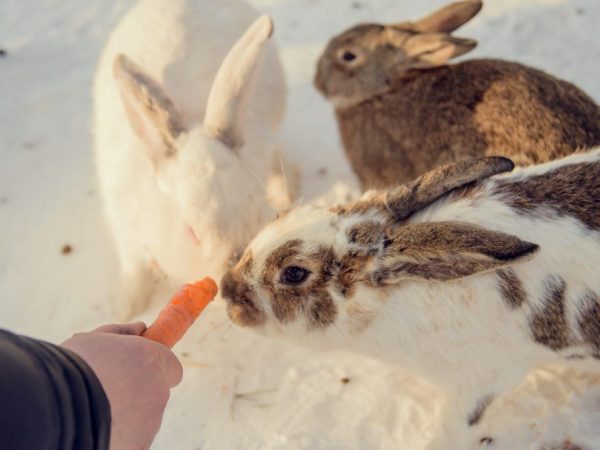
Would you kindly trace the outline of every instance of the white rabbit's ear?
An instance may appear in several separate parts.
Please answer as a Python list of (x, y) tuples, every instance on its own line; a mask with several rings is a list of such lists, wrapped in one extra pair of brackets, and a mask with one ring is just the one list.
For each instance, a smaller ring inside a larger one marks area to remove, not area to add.
[(427, 16), (412, 24), (416, 31), (426, 32), (449, 33), (455, 30), (467, 22), (477, 14), (482, 9), (482, 1), (478, 0), (471, 0), (452, 3)]
[(435, 222), (412, 224), (398, 228), (393, 235), (387, 237), (387, 244), (382, 253), (374, 262), (369, 272), (369, 276), (374, 285), (395, 284), (406, 279), (437, 281), (449, 281), (493, 270), (531, 258), (539, 248), (536, 244), (523, 241), (514, 236), (486, 229), (472, 224), (457, 222)]
[(426, 68), (440, 66), (445, 64), (451, 59), (461, 55), (475, 48), (477, 44), (476, 40), (469, 39), (457, 38), (446, 34), (436, 33), (413, 34), (402, 46), (407, 55), (414, 60), (413, 68)]
[(247, 102), (253, 87), (255, 75), (265, 46), (273, 31), (272, 19), (265, 15), (256, 20), (230, 50), (223, 62), (215, 78), (209, 95), (204, 123), (204, 129), (207, 134), (219, 140), (235, 151), (243, 145), (243, 123)]
[(120, 89), (122, 99), (130, 124), (135, 132), (145, 143), (153, 162), (157, 164), (165, 158), (175, 153), (175, 142), (179, 134), (185, 131), (180, 115), (172, 102), (158, 83), (149, 76), (136, 64), (124, 55), (120, 53), (114, 61), (114, 73)]

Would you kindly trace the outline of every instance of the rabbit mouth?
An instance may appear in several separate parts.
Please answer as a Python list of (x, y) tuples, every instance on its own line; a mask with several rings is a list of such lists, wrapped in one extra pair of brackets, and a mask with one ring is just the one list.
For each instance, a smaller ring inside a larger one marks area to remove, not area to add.
[(227, 312), (230, 319), (238, 325), (246, 327), (253, 327), (261, 325), (266, 321), (266, 317), (263, 311), (257, 306), (255, 293), (251, 286), (242, 280), (233, 271), (228, 271), (223, 277), (221, 281), (221, 291), (223, 299), (227, 302)]
[(333, 95), (327, 98), (329, 101), (336, 110), (341, 110), (348, 109), (355, 106), (360, 104), (368, 100), (370, 96), (356, 94), (356, 95), (351, 96), (339, 94), (340, 95)]
[(257, 327), (265, 322), (265, 318), (261, 311), (252, 305), (248, 304), (244, 305), (236, 303), (228, 303), (227, 308), (227, 313), (231, 321), (236, 324), (243, 327)]

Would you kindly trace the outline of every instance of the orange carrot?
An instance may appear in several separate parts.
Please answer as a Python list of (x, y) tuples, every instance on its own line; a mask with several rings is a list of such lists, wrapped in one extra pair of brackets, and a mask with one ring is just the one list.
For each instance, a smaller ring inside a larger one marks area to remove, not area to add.
[(168, 347), (171, 348), (180, 340), (188, 329), (194, 322), (206, 306), (213, 300), (217, 293), (218, 289), (216, 284), (211, 278), (207, 277), (202, 280), (193, 284), (187, 284), (178, 292), (173, 296), (167, 305), (159, 314), (157, 318), (146, 330), (143, 334), (144, 337), (163, 344)]

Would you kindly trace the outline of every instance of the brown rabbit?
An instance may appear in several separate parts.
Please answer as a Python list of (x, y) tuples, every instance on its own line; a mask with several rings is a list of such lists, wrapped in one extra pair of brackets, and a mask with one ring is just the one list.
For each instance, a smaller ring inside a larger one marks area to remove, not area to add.
[(319, 60), (315, 83), (317, 88), (335, 107), (342, 140), (348, 157), (364, 188), (381, 187), (405, 182), (441, 164), (488, 155), (508, 156), (521, 166), (544, 162), (600, 144), (600, 108), (589, 96), (573, 85), (535, 69), (512, 62), (497, 60), (472, 60), (447, 66), (448, 61), (473, 49), (477, 41), (454, 37), (448, 34), (476, 15), (483, 5), (479, 0), (453, 3), (414, 23), (407, 22), (390, 25), (368, 24), (357, 25), (332, 39)]

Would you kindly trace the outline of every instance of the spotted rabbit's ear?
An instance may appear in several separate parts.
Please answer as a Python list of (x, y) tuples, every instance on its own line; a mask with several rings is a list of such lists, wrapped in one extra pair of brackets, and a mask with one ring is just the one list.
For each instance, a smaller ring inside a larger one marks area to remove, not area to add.
[(474, 17), (482, 9), (482, 1), (478, 0), (469, 0), (452, 3), (417, 21), (412, 24), (415, 30), (423, 32), (450, 33), (464, 24)]
[(385, 193), (383, 201), (386, 207), (396, 220), (404, 220), (417, 211), (429, 205), (452, 190), (473, 182), (501, 173), (511, 171), (514, 167), (514, 163), (509, 159), (502, 157), (488, 157), (463, 161), (439, 167), (424, 174), (412, 182), (402, 185)]
[(161, 86), (140, 67), (125, 55), (121, 54), (116, 57), (113, 67), (114, 74), (121, 93), (121, 97), (131, 126), (139, 138), (145, 143), (145, 147), (152, 162), (157, 165), (166, 158), (173, 155), (176, 150), (175, 142), (180, 133), (185, 131), (181, 117), (173, 103)]
[(449, 281), (493, 270), (531, 258), (539, 249), (538, 245), (523, 241), (515, 236), (486, 229), (472, 224), (457, 222), (436, 222), (432, 223), (418, 223), (400, 227), (388, 238), (389, 244), (375, 260), (369, 270), (369, 276), (374, 285), (395, 284), (406, 279), (434, 281)]

